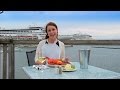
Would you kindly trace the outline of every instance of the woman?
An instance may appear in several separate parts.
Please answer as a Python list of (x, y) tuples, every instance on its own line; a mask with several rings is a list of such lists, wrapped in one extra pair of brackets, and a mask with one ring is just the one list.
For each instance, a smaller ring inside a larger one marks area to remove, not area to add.
[(46, 34), (45, 40), (40, 41), (38, 45), (36, 50), (35, 61), (36, 63), (36, 60), (40, 57), (46, 57), (54, 59), (64, 59), (65, 57), (65, 48), (64, 43), (59, 40), (58, 39), (58, 29), (57, 25), (53, 22), (49, 22), (46, 26), (45, 28)]

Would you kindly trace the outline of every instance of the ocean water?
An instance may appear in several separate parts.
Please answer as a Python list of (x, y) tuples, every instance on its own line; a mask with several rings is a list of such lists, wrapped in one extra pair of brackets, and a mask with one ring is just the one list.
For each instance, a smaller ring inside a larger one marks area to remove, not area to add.
[[(70, 61), (79, 61), (79, 52), (77, 52), (81, 49), (89, 49), (91, 50), (90, 55), (90, 59), (89, 64), (94, 66), (106, 69), (113, 71), (118, 72), (120, 73), (120, 54), (119, 56), (120, 52), (120, 46), (118, 45), (115, 46), (114, 44), (114, 46), (110, 45), (109, 46), (105, 45), (74, 45), (71, 47), (72, 46), (67, 46), (65, 49), (66, 53), (66, 57), (70, 58)], [(27, 60), (26, 51), (30, 51), (36, 49), (36, 47), (32, 48), (26, 47), (22, 48), (16, 48), (18, 49), (15, 53), (15, 79), (28, 79), (28, 77), (22, 69), (22, 67), (27, 66), (28, 66)]]

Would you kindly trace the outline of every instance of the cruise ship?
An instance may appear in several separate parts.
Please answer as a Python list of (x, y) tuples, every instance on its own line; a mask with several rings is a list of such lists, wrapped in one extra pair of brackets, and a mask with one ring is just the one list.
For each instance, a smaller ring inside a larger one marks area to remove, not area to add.
[(77, 34), (73, 34), (72, 39), (73, 40), (89, 40), (93, 39), (91, 35), (78, 33)]
[(93, 39), (91, 35), (86, 34), (76, 33), (77, 34), (67, 35), (61, 35), (57, 38), (63, 39), (76, 40), (89, 40)]
[(36, 27), (30, 27), (23, 29), (0, 29), (0, 38), (7, 38), (20, 39), (41, 39), (45, 38), (46, 32), (45, 34), (45, 29), (42, 27), (38, 27), (34, 26)]

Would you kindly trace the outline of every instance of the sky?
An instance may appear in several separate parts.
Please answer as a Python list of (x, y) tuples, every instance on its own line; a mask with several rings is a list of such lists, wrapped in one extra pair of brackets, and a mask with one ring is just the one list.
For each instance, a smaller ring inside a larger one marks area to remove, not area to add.
[(27, 28), (30, 26), (38, 26), (45, 27), (46, 24), (51, 21), (56, 23), (58, 27), (58, 31), (60, 35), (69, 35), (78, 33), (91, 35), (94, 39), (120, 39), (120, 11), (5, 11), (1, 14), (0, 15), (0, 28), (2, 29), (6, 29), (23, 28)]

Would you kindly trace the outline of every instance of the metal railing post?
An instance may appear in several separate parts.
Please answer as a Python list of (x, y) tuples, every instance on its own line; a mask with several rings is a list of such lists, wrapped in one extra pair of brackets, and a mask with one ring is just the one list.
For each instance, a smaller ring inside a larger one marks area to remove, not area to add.
[(7, 79), (7, 44), (3, 44), (3, 72), (2, 77), (3, 79)]
[(14, 79), (15, 75), (15, 60), (14, 55), (15, 57), (14, 52), (14, 45), (11, 41), (10, 44), (8, 46), (8, 79)]

